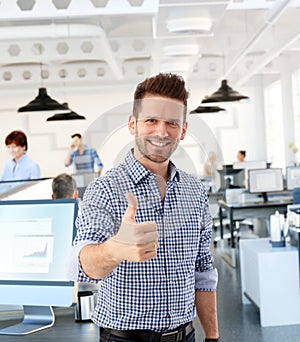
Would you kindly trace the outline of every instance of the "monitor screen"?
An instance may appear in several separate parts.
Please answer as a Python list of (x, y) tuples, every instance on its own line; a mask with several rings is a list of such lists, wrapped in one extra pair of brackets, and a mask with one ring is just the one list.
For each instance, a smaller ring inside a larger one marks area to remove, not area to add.
[[(73, 199), (63, 199), (61, 200), (34, 200), (0, 201), (0, 304), (22, 305), (31, 308), (37, 307), (70, 306), (73, 301), (74, 283), (67, 278), (66, 265), (75, 234), (75, 219), (77, 215), (77, 201)], [(25, 314), (34, 316), (34, 313), (24, 310)]]
[(286, 184), (287, 190), (292, 190), (296, 187), (300, 187), (300, 166), (288, 166), (286, 169)]
[(261, 193), (265, 194), (268, 192), (284, 191), (282, 168), (271, 168), (269, 169), (252, 169), (248, 170), (248, 189), (250, 193)]

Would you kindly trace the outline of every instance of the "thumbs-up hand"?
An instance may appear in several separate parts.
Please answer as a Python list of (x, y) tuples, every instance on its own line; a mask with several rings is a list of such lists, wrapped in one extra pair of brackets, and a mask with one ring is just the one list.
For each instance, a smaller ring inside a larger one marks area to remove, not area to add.
[(136, 261), (144, 261), (152, 258), (156, 256), (156, 250), (158, 247), (158, 232), (156, 223), (151, 221), (147, 222), (137, 223), (135, 218), (138, 202), (135, 196), (129, 192), (126, 195), (128, 202), (128, 206), (123, 216), (119, 232), (111, 239), (119, 243), (118, 248), (123, 260)]

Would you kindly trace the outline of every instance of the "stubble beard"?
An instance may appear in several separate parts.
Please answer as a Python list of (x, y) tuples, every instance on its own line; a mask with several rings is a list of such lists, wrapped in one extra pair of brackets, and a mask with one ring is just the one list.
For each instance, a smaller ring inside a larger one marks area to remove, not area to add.
[[(135, 143), (138, 150), (141, 156), (146, 158), (151, 161), (157, 163), (163, 163), (169, 160), (169, 159), (179, 144), (170, 139), (160, 139), (156, 138), (154, 139), (153, 136), (149, 136), (139, 137), (136, 135), (135, 139)], [(155, 151), (155, 146), (151, 145), (151, 149), (154, 149), (153, 153), (150, 152), (148, 146), (147, 148), (147, 144), (151, 144), (148, 140), (152, 139), (151, 138), (154, 140), (164, 141), (171, 142), (169, 151), (168, 149), (165, 154), (162, 154), (158, 147)]]

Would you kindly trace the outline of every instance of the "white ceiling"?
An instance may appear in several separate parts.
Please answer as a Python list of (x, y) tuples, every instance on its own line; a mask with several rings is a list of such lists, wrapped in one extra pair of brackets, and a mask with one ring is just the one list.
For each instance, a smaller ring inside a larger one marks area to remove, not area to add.
[[(293, 68), (300, 67), (300, 1), (290, 0), (197, 0), (22, 0), (0, 0), (0, 92), (11, 92), (39, 86), (85, 88), (91, 86), (119, 85), (133, 83), (160, 71), (180, 72), (187, 80), (216, 85), (223, 78), (228, 79), (232, 85), (243, 85), (252, 80), (254, 76), (262, 74), (275, 78), (282, 69), (288, 67)], [(211, 20), (211, 28), (206, 31), (199, 28), (200, 23), (206, 24)], [(170, 32), (175, 27), (181, 32)]]

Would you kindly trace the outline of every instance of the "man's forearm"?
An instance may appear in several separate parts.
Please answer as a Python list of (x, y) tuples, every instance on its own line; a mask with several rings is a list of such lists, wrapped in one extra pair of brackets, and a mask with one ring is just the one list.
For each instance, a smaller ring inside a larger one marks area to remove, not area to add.
[(113, 251), (113, 246), (111, 246), (111, 242), (112, 241), (108, 240), (100, 244), (94, 244), (88, 245), (83, 248), (80, 253), (80, 262), (84, 272), (90, 277), (94, 279), (101, 279), (108, 275), (120, 262), (113, 254), (111, 251)]
[(65, 159), (65, 166), (69, 165), (71, 162), (71, 158), (73, 150), (74, 149), (69, 149), (69, 150)]
[(195, 301), (198, 317), (202, 327), (204, 334), (206, 338), (218, 338), (219, 336), (218, 326), (217, 311), (217, 306), (216, 291), (196, 291), (195, 296)]

